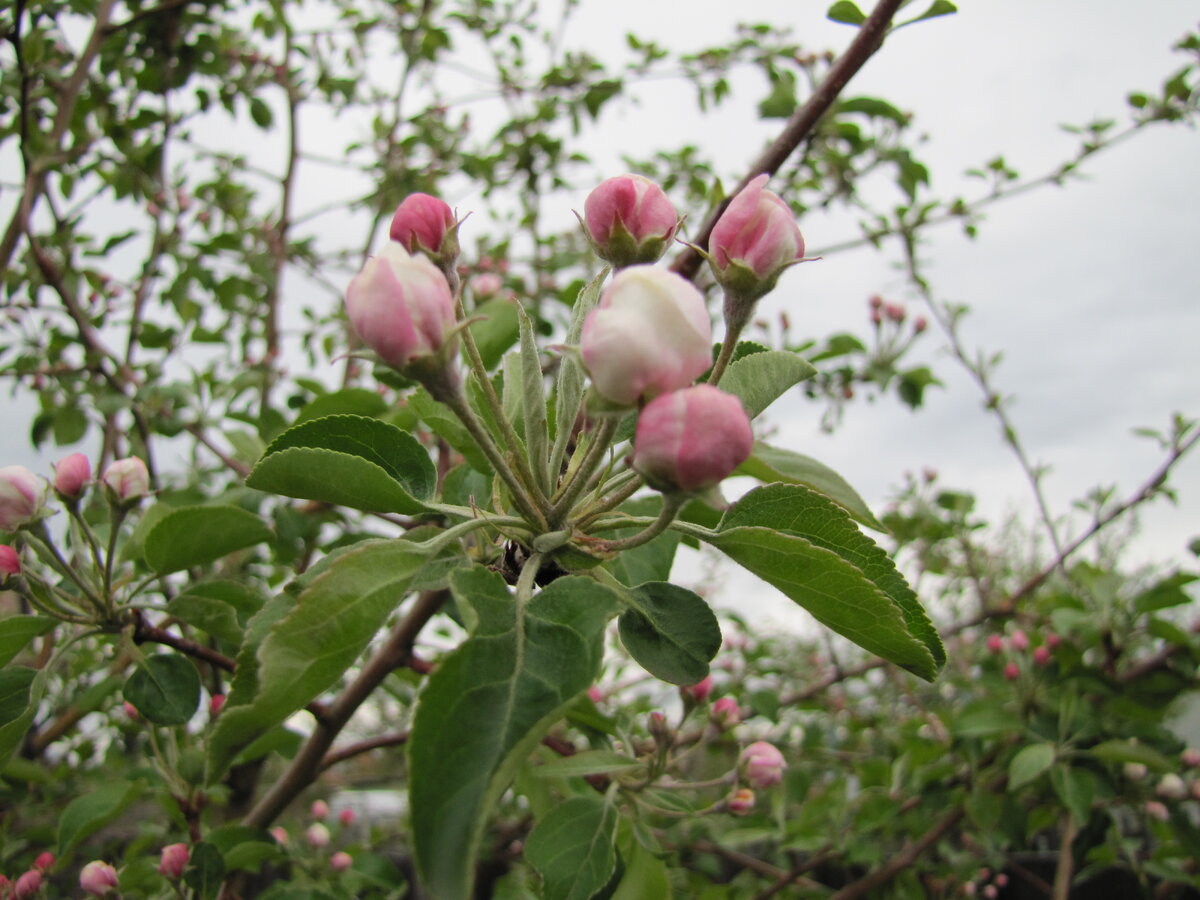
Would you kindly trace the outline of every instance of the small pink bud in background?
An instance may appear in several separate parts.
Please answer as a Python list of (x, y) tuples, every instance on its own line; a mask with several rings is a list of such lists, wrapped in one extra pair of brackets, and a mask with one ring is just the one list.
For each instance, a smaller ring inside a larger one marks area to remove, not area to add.
[(1181, 760), (1184, 766), (1191, 768), (1195, 768), (1200, 767), (1200, 751), (1193, 748), (1188, 748), (1181, 752)]
[(1052, 658), (1051, 650), (1045, 645), (1040, 645), (1033, 650), (1033, 658), (1035, 663), (1041, 666), (1048, 665)]
[(326, 801), (318, 799), (313, 802), (310, 807), (310, 815), (315, 819), (321, 821), (325, 820), (328, 816), (330, 811), (329, 807)]
[(215, 717), (219, 714), (225, 704), (227, 698), (225, 694), (215, 694), (210, 697), (209, 706), (209, 714), (210, 718)]
[(782, 782), (783, 772), (787, 765), (781, 752), (773, 745), (767, 742), (759, 741), (751, 744), (742, 751), (740, 761), (746, 781), (754, 788), (766, 789)]
[(928, 320), (924, 317), (919, 317), (914, 320), (913, 327), (915, 333), (918, 334), (922, 333), (928, 328)]
[(771, 290), (784, 270), (804, 256), (804, 241), (791, 208), (775, 193), (766, 189), (769, 175), (761, 174), (749, 182), (731, 201), (714, 226), (709, 241), (710, 260), (717, 280), (727, 291), (744, 301), (753, 301)]
[(35, 521), (47, 512), (48, 483), (24, 466), (14, 465), (0, 468), (0, 531), (15, 531), (20, 527)]
[(1189, 793), (1186, 783), (1177, 773), (1164, 774), (1156, 787), (1156, 793), (1165, 799), (1178, 800), (1185, 799)]
[(990, 634), (986, 641), (986, 645), (989, 651), (995, 654), (1002, 652), (1004, 648), (1004, 640), (999, 634)]
[(982, 890), (982, 895), (989, 900), (995, 900), (999, 894), (998, 888), (993, 884), (987, 884)]
[(84, 453), (73, 453), (59, 462), (55, 466), (55, 472), (54, 489), (63, 497), (73, 499), (78, 497), (91, 478), (91, 470), (89, 458)]
[(875, 326), (881, 325), (883, 320), (883, 315), (879, 309), (872, 309), (869, 315), (871, 323)]
[(1010, 662), (1005, 666), (1003, 674), (1005, 679), (1010, 681), (1014, 681), (1019, 677), (1020, 671), (1019, 666), (1014, 662)]
[(43, 877), (41, 871), (33, 869), (22, 874), (15, 882), (12, 889), (12, 896), (18, 900), (34, 897), (41, 890)]
[(348, 827), (354, 824), (357, 818), (357, 814), (352, 809), (346, 808), (340, 811), (338, 815), (338, 819), (341, 825)]
[(1024, 652), (1029, 646), (1029, 640), (1024, 631), (1020, 629), (1015, 629), (1010, 638), (1011, 645), (1015, 651)]
[(640, 263), (653, 263), (666, 252), (678, 226), (679, 218), (673, 205), (659, 185), (641, 175), (627, 174), (605, 180), (590, 193), (585, 203), (585, 225), (597, 254), (618, 268)]
[(647, 266), (633, 266), (619, 272), (605, 290), (596, 308), (587, 314), (581, 336), (582, 359), (597, 392), (614, 403), (631, 406), (641, 400), (686, 387), (712, 365), (712, 329), (702, 295), (690, 282), (671, 272)]
[(695, 703), (704, 703), (711, 694), (713, 687), (713, 681), (711, 675), (692, 685), (681, 686), (679, 690), (682, 697), (686, 700), (690, 700)]
[(1046, 646), (1053, 649), (1060, 645), (1062, 641), (1061, 637), (1056, 633), (1052, 631), (1046, 631), (1044, 634), (1044, 641)]
[(118, 879), (116, 871), (112, 865), (100, 860), (95, 860), (85, 865), (80, 874), (80, 886), (85, 892), (94, 896), (104, 896), (114, 889), (118, 887)]
[(306, 840), (313, 848), (322, 848), (329, 845), (331, 838), (328, 828), (324, 824), (317, 822), (310, 826), (306, 831)]
[(20, 575), (21, 569), (20, 559), (16, 549), (8, 545), (0, 545), (0, 584), (4, 584), (9, 578), (13, 578)]
[(431, 356), (441, 350), (455, 322), (455, 305), (449, 284), (440, 270), (424, 256), (412, 256), (399, 244), (391, 243), (379, 255), (370, 259), (349, 285), (346, 295), (346, 310), (355, 332), (386, 364), (401, 370), (418, 359)]
[(1170, 816), (1167, 807), (1159, 801), (1151, 800), (1146, 801), (1143, 808), (1145, 812), (1148, 816), (1161, 822), (1167, 822)]
[(139, 719), (139, 714), (137, 709), (129, 701), (124, 701), (122, 707), (126, 717), (132, 721), (135, 721)]
[(149, 473), (143, 461), (135, 456), (112, 462), (105, 470), (102, 476), (102, 482), (119, 504), (130, 504), (139, 500), (149, 492)]
[(37, 856), (32, 867), (39, 870), (44, 871), (52, 867), (55, 862), (55, 857), (50, 851), (44, 851)]
[(598, 704), (603, 701), (605, 695), (603, 691), (597, 686), (594, 685), (588, 688), (587, 694), (589, 698), (594, 704)]
[(353, 863), (353, 859), (351, 855), (343, 851), (340, 851), (333, 854), (330, 858), (330, 867), (334, 870), (340, 872), (349, 869)]
[(903, 322), (906, 316), (906, 310), (904, 305), (890, 303), (885, 305), (883, 311), (888, 319), (898, 324)]
[(1200, 800), (1200, 780), (1192, 780), (1188, 786), (1190, 795), (1193, 800)]
[(976, 895), (978, 889), (977, 885), (973, 880), (963, 885), (962, 891), (965, 896), (972, 897)]
[(276, 826), (270, 829), (270, 833), (277, 843), (284, 845), (288, 843), (290, 839), (287, 829), (281, 826)]
[(394, 214), (390, 228), (390, 238), (401, 245), (411, 254), (423, 253), (435, 259), (439, 267), (452, 266), (459, 253), (457, 234), (457, 223), (453, 211), (443, 200), (424, 193), (414, 193), (405, 198)]
[(749, 418), (738, 398), (709, 385), (703, 384), (659, 396), (646, 405), (639, 416), (634, 443), (633, 468), (645, 477), (651, 486), (664, 491), (701, 491), (717, 485), (751, 455), (753, 447), (753, 435)]
[(977, 881), (987, 881), (991, 875), (991, 869), (985, 866), (980, 868), (976, 874)]
[(160, 863), (157, 870), (168, 879), (177, 880), (182, 877), (190, 858), (190, 851), (188, 845), (184, 843), (176, 843), (162, 848)]
[(1007, 886), (1009, 879), (1006, 873), (998, 873), (994, 880), (994, 884), (999, 888), (1003, 888)]
[(727, 801), (729, 810), (734, 815), (742, 816), (747, 814), (753, 810), (756, 800), (753, 790), (746, 788), (740, 788), (731, 793)]
[(1123, 767), (1123, 773), (1126, 778), (1131, 781), (1139, 781), (1145, 778), (1148, 773), (1148, 769), (1145, 764), (1134, 762), (1126, 762)]
[(500, 275), (493, 273), (481, 273), (470, 279), (469, 286), (472, 293), (476, 298), (487, 298), (499, 293), (503, 287), (503, 281)]
[(721, 697), (715, 701), (710, 712), (710, 719), (718, 729), (727, 730), (738, 724), (741, 719), (741, 712), (737, 701), (730, 697)]
[(149, 202), (146, 208), (148, 214), (153, 217), (159, 216), (161, 212), (161, 209), (157, 202)]

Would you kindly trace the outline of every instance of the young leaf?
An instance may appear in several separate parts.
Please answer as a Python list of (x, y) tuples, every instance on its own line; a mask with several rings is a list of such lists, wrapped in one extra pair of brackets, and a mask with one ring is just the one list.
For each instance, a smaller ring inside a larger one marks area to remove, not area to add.
[(505, 298), (496, 298), (484, 302), (471, 311), (470, 315), (479, 319), (468, 326), (477, 346), (486, 369), (491, 370), (497, 365), (504, 355), (518, 341), (519, 331), (517, 304)]
[(448, 407), (433, 399), (423, 387), (409, 395), (408, 402), (411, 409), (434, 433), (446, 441), (452, 448), (461, 453), (468, 464), (476, 471), (490, 476), (491, 466), (487, 459), (467, 430)]
[[(404, 541), (380, 541), (344, 553), (297, 597), (294, 605), (272, 628), (255, 653), (257, 670), (242, 679), (241, 664), (226, 705), (209, 740), (206, 777), (211, 781), (219, 777), (243, 748), (336, 683), (399, 604), (428, 557), (423, 551)], [(269, 603), (260, 616), (269, 611), (279, 614)]]
[(501, 576), (479, 567), (454, 572), (450, 579), (451, 589), (475, 621), (469, 638), (441, 661), (420, 694), (408, 744), (413, 845), (417, 867), (431, 895), (443, 900), (465, 900), (470, 896), (476, 855), (489, 809), (508, 784), (517, 765), (577, 695), (593, 683), (602, 659), (604, 626), (617, 607), (617, 597), (608, 589), (585, 577), (561, 577), (522, 605), (515, 602)]
[(152, 723), (167, 726), (180, 725), (189, 721), (196, 711), (200, 698), (201, 682), (195, 666), (186, 658), (175, 654), (162, 654), (148, 657), (129, 677), (123, 687), (124, 698)]
[(4, 711), (0, 711), (0, 770), (11, 757), (24, 738), (32, 723), (45, 687), (46, 677), (45, 670), (35, 671), (22, 666), (0, 670), (0, 706)]
[(46, 634), (58, 624), (57, 620), (48, 617), (28, 615), (16, 615), (0, 619), (0, 667), (7, 665), (33, 638)]
[(844, 24), (859, 25), (866, 21), (867, 17), (852, 0), (838, 0), (827, 10), (827, 18), (832, 21)]
[(626, 596), (632, 607), (619, 617), (619, 630), (622, 642), (633, 658), (655, 677), (673, 684), (690, 685), (701, 681), (709, 672), (708, 662), (715, 656), (721, 645), (721, 631), (715, 616), (706, 602), (690, 590), (666, 582), (650, 582), (633, 589)]
[(603, 750), (591, 750), (555, 759), (533, 768), (533, 776), (539, 778), (560, 778), (627, 771), (644, 765), (641, 761), (617, 752)]
[(609, 882), (616, 867), (615, 835), (618, 816), (614, 807), (599, 796), (578, 796), (567, 800), (553, 809), (535, 825), (525, 845), (525, 857), (543, 878), (544, 896), (548, 900), (589, 900)]
[(753, 419), (790, 388), (816, 374), (816, 369), (798, 355), (783, 351), (768, 351), (750, 354), (730, 364), (719, 385), (721, 389), (740, 398), (749, 416)]
[(527, 456), (535, 478), (544, 492), (550, 492), (550, 478), (547, 467), (550, 447), (549, 442), (544, 383), (539, 354), (531, 322), (523, 308), (518, 308), (520, 321), (521, 361), (521, 407)]
[(1008, 772), (1008, 790), (1014, 791), (1033, 781), (1051, 767), (1055, 760), (1054, 744), (1043, 742), (1023, 747), (1011, 760)]
[[(648, 582), (663, 582), (669, 579), (674, 559), (681, 537), (678, 533), (668, 530), (652, 540), (639, 546), (622, 552), (605, 565), (623, 585), (633, 587)], [(661, 509), (661, 497), (655, 497), (627, 502), (621, 506), (621, 511), (637, 516), (657, 516)], [(635, 535), (641, 528), (616, 529), (610, 535), (614, 540)]]
[(117, 818), (134, 800), (140, 792), (140, 783), (123, 781), (109, 784), (96, 791), (73, 799), (62, 812), (58, 821), (58, 856), (65, 857), (82, 841)]
[[(550, 459), (550, 472), (552, 477), (556, 477), (562, 464), (571, 432), (576, 421), (583, 392), (584, 380), (582, 365), (574, 352), (564, 352), (561, 358), (555, 392), (555, 438)], [(574, 305), (571, 322), (566, 339), (568, 345), (578, 345), (585, 316), (598, 302), (602, 285), (609, 271), (606, 266), (581, 291)]]
[(726, 511), (719, 527), (721, 531), (742, 526), (763, 526), (797, 535), (818, 547), (832, 551), (848, 563), (893, 602), (902, 615), (907, 635), (921, 642), (925, 647), (937, 670), (944, 664), (946, 658), (941, 640), (917, 598), (888, 555), (853, 524), (845, 511), (823, 496), (800, 485), (767, 485), (751, 491)]
[(388, 402), (376, 391), (363, 388), (346, 388), (318, 396), (302, 408), (296, 418), (294, 425), (316, 419), (334, 415), (354, 415), (374, 418), (383, 415), (388, 409)]
[(145, 561), (160, 575), (208, 563), (235, 551), (269, 540), (274, 535), (269, 526), (255, 514), (236, 506), (195, 506), (176, 508), (158, 520), (146, 535), (144, 545)]
[(788, 450), (773, 447), (763, 442), (756, 442), (752, 456), (736, 470), (736, 474), (754, 477), (765, 483), (780, 482), (804, 485), (822, 494), (837, 503), (857, 522), (885, 534), (887, 529), (876, 519), (863, 499), (838, 473), (813, 458)]
[(415, 514), (426, 510), (423, 502), (431, 497), (436, 485), (436, 471), (427, 453), (413, 436), (381, 421), (360, 416), (338, 415), (304, 422), (285, 431), (271, 443), (245, 483), (252, 488), (298, 498), (317, 500), (370, 511)]

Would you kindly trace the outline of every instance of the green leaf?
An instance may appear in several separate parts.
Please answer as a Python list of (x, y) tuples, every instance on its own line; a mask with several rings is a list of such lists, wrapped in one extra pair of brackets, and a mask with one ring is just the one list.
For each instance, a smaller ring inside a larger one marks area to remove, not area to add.
[(274, 535), (268, 525), (255, 514), (235, 506), (193, 506), (174, 509), (158, 520), (145, 536), (144, 551), (146, 563), (160, 575), (209, 563), (232, 552), (269, 540)]
[(1024, 722), (1017, 713), (996, 705), (989, 703), (962, 712), (950, 718), (949, 723), (950, 729), (955, 736), (966, 738), (990, 737), (1002, 734), (1016, 734), (1023, 730)]
[(0, 670), (0, 706), (6, 707), (14, 715), (0, 715), (0, 769), (6, 763), (21, 744), (33, 721), (40, 700), (45, 688), (46, 677), (45, 670), (37, 671), (23, 667), (14, 667)]
[(416, 514), (427, 510), (423, 502), (431, 498), (436, 485), (436, 471), (427, 453), (412, 435), (380, 420), (360, 416), (338, 415), (308, 421), (284, 431), (270, 445), (245, 482), (249, 487), (286, 496), (327, 502), (369, 511)]
[[(945, 652), (941, 640), (917, 598), (884, 550), (857, 529), (844, 510), (823, 496), (801, 485), (768, 485), (751, 491), (726, 511), (719, 526), (720, 531), (747, 526), (766, 527), (798, 536), (818, 548), (834, 552), (890, 600), (903, 617), (904, 635), (921, 643), (934, 666), (930, 669), (920, 662), (917, 669), (909, 669), (926, 678), (932, 678), (945, 662)], [(859, 602), (875, 607), (869, 595), (860, 589), (854, 593)], [(883, 616), (883, 610), (876, 609), (875, 615)], [(880, 635), (877, 626), (873, 628), (877, 639)], [(880, 625), (890, 617), (885, 616), (878, 621)]]
[(783, 351), (767, 351), (748, 355), (730, 364), (720, 382), (719, 388), (740, 398), (751, 419), (755, 418), (780, 396), (795, 385), (815, 375), (817, 371), (813, 366), (796, 354)]
[(0, 726), (9, 724), (19, 719), (30, 706), (30, 694), (33, 683), (37, 675), (37, 671), (27, 667), (14, 667), (0, 670)]
[(273, 121), (273, 114), (269, 105), (259, 97), (251, 97), (249, 100), (249, 110), (251, 117), (255, 124), (261, 128), (266, 129), (270, 127)]
[[(659, 582), (668, 581), (681, 536), (676, 532), (668, 530), (651, 541), (628, 550), (623, 551), (605, 565), (622, 584), (632, 587), (651, 581)], [(657, 516), (661, 509), (661, 496), (627, 502), (620, 507), (621, 511), (634, 516)], [(610, 534), (614, 540), (631, 536), (639, 532), (641, 528), (616, 529)]]
[(708, 662), (714, 658), (721, 645), (721, 631), (716, 618), (708, 604), (694, 592), (666, 582), (651, 582), (640, 585), (626, 595), (632, 607), (620, 616), (619, 629), (622, 642), (633, 658), (648, 671), (660, 679), (676, 685), (692, 685), (702, 680), (709, 672)]
[(827, 18), (832, 21), (844, 24), (859, 25), (866, 21), (867, 17), (854, 2), (847, 0), (837, 0), (827, 11)]
[(1068, 808), (1077, 823), (1081, 826), (1086, 824), (1090, 818), (1092, 806), (1096, 791), (1096, 780), (1094, 775), (1086, 769), (1058, 766), (1051, 771), (1051, 783), (1063, 804)]
[(77, 846), (89, 836), (113, 821), (137, 798), (141, 787), (139, 783), (119, 781), (105, 786), (96, 791), (76, 798), (69, 803), (58, 818), (58, 855), (65, 858)]
[(241, 645), (245, 626), (263, 605), (265, 598), (255, 590), (241, 583), (227, 580), (215, 580), (187, 586), (184, 592), (170, 602), (169, 612), (188, 624), (201, 629), (219, 640), (235, 646)]
[(646, 900), (650, 898), (657, 900), (671, 900), (672, 896), (669, 873), (665, 862), (637, 841), (633, 840), (628, 850), (622, 845), (621, 856), (625, 866), (625, 871), (611, 900)]
[(1055, 762), (1055, 746), (1047, 741), (1023, 747), (1011, 760), (1008, 771), (1008, 790), (1014, 791), (1033, 781), (1050, 768)]
[[(274, 623), (254, 654), (257, 669), (243, 679), (240, 653), (238, 675), (209, 741), (206, 776), (210, 782), (218, 778), (242, 749), (338, 682), (347, 668), (356, 660), (401, 601), (428, 557), (425, 552), (412, 544), (402, 541), (379, 541), (346, 552), (310, 583), (283, 617)], [(262, 612), (277, 616), (280, 609), (267, 606)], [(251, 623), (250, 632), (256, 632), (256, 622)]]
[(751, 457), (736, 470), (736, 474), (752, 476), (765, 483), (780, 482), (805, 485), (834, 501), (859, 523), (882, 533), (887, 533), (887, 529), (876, 519), (863, 499), (838, 473), (813, 458), (792, 451), (774, 447), (762, 442), (756, 442)]
[[(583, 369), (577, 353), (568, 351), (562, 354), (555, 389), (555, 437), (549, 465), (551, 474), (556, 475), (563, 462), (571, 433), (576, 421), (584, 387)], [(572, 316), (565, 343), (570, 346), (578, 345), (585, 317), (598, 301), (603, 283), (610, 270), (604, 266), (580, 292), (573, 307)]]
[(221, 853), (212, 843), (200, 842), (191, 848), (188, 866), (182, 879), (204, 900), (212, 900), (217, 896), (226, 873), (226, 863)]
[(46, 634), (58, 624), (54, 618), (29, 615), (16, 615), (0, 619), (0, 667), (7, 665), (33, 638)]
[(383, 415), (389, 408), (386, 400), (375, 391), (364, 388), (347, 388), (318, 396), (302, 408), (294, 423), (296, 425), (316, 419), (334, 415), (354, 415), (373, 418)]
[(535, 777), (544, 778), (576, 777), (595, 774), (607, 774), (635, 769), (644, 765), (641, 761), (626, 755), (606, 750), (590, 750), (552, 760), (536, 767), (532, 770)]
[(187, 658), (173, 654), (160, 654), (146, 658), (126, 681), (123, 688), (123, 695), (144, 717), (155, 724), (167, 726), (180, 725), (189, 721), (199, 705), (201, 685), (199, 675), (194, 665)]
[(552, 809), (532, 830), (525, 845), (525, 857), (543, 878), (544, 897), (548, 900), (589, 900), (609, 882), (617, 864), (615, 845), (617, 813), (614, 807), (601, 798), (593, 796), (577, 796), (569, 799)]
[(1178, 572), (1161, 580), (1135, 598), (1133, 602), (1133, 609), (1139, 614), (1188, 604), (1193, 600), (1185, 588), (1198, 580), (1198, 576), (1188, 573)]
[(471, 310), (471, 317), (484, 317), (468, 326), (483, 360), (486, 369), (491, 370), (500, 362), (506, 352), (517, 342), (519, 334), (518, 305), (512, 300), (501, 298), (493, 298)]
[(547, 467), (550, 450), (546, 409), (545, 386), (540, 359), (531, 321), (524, 311), (519, 307), (521, 349), (520, 353), (521, 369), (521, 408), (527, 456), (535, 478), (545, 492), (550, 490), (550, 478)]
[(931, 6), (923, 13), (919, 16), (902, 24), (906, 25), (925, 20), (955, 13), (958, 11), (957, 6), (949, 0), (934, 0)]
[(472, 436), (448, 407), (433, 399), (423, 387), (409, 395), (408, 400), (409, 407), (429, 428), (463, 456), (465, 461), (476, 471), (488, 475), (492, 472), (490, 464)]
[(414, 857), (430, 894), (442, 900), (466, 900), (470, 895), (476, 855), (489, 809), (508, 784), (515, 769), (576, 696), (594, 682), (602, 659), (604, 626), (618, 606), (613, 592), (585, 577), (561, 577), (525, 603), (516, 603), (499, 575), (478, 567), (454, 572), (450, 579), (451, 589), (473, 622), (470, 637), (441, 661), (420, 694), (409, 741), (410, 793)]
[(1139, 743), (1134, 740), (1118, 740), (1114, 739), (1103, 742), (1084, 751), (1095, 758), (1108, 762), (1121, 763), (1132, 762), (1144, 764), (1150, 769), (1160, 772), (1174, 771), (1176, 767), (1168, 758), (1153, 748)]

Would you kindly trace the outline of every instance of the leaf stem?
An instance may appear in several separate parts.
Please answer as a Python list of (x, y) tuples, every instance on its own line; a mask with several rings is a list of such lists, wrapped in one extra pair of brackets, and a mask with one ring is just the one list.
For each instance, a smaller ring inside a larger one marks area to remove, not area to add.
[(590, 476), (608, 450), (614, 435), (619, 425), (619, 419), (616, 415), (604, 418), (599, 427), (595, 430), (592, 444), (588, 448), (578, 468), (568, 479), (564, 485), (550, 513), (551, 522), (561, 524), (565, 516), (571, 509), (576, 500), (586, 487)]
[(647, 543), (663, 533), (675, 519), (679, 511), (689, 498), (687, 494), (679, 493), (663, 494), (663, 505), (658, 517), (644, 530), (626, 538), (610, 541), (598, 541), (595, 546), (603, 552), (617, 552), (637, 547)]

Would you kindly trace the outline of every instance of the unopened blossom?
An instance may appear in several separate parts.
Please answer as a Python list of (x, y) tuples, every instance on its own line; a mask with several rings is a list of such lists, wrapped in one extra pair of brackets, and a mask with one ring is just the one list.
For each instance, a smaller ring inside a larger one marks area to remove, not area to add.
[(1004, 668), (1003, 673), (1005, 680), (1014, 681), (1020, 676), (1020, 669), (1016, 662), (1008, 662)]
[(1053, 657), (1049, 648), (1044, 645), (1040, 645), (1033, 650), (1033, 658), (1035, 663), (1041, 666), (1048, 665)]
[(0, 468), (0, 531), (14, 531), (22, 526), (32, 523), (47, 513), (48, 485), (46, 480), (36, 475), (26, 467), (17, 465)]
[(357, 818), (357, 814), (352, 809), (346, 808), (340, 811), (338, 815), (339, 822), (344, 826), (349, 826), (353, 825)]
[(109, 863), (99, 860), (95, 860), (84, 866), (80, 874), (80, 886), (85, 892), (94, 896), (104, 896), (118, 887), (118, 879), (116, 870)]
[(731, 793), (727, 801), (729, 810), (732, 814), (740, 816), (747, 815), (755, 807), (756, 799), (753, 790), (746, 788), (740, 788)]
[(162, 848), (160, 862), (157, 871), (171, 880), (178, 880), (186, 869), (190, 858), (189, 846), (185, 843), (176, 843)]
[(504, 285), (502, 277), (497, 273), (485, 272), (472, 277), (469, 283), (472, 294), (477, 298), (483, 298), (490, 297), (499, 293)]
[(333, 854), (330, 858), (330, 867), (336, 871), (340, 872), (349, 869), (353, 863), (353, 858), (348, 852), (340, 851)]
[(804, 257), (804, 241), (791, 209), (777, 194), (765, 188), (769, 177), (763, 173), (755, 178), (733, 198), (714, 226), (709, 241), (708, 252), (715, 276), (728, 293), (742, 302), (752, 302), (773, 289), (783, 271)]
[(627, 174), (605, 180), (590, 193), (585, 203), (585, 225), (593, 246), (599, 256), (619, 268), (635, 264), (655, 262), (664, 254), (675, 234), (679, 221), (676, 210), (659, 185), (641, 175)]
[(639, 416), (634, 442), (633, 468), (645, 477), (651, 486), (664, 491), (702, 491), (718, 484), (750, 456), (753, 448), (753, 435), (749, 419), (739, 399), (706, 383), (663, 395), (648, 403)]
[(50, 869), (55, 864), (55, 858), (52, 852), (44, 851), (35, 858), (33, 868), (43, 871)]
[(319, 799), (312, 802), (310, 809), (310, 815), (315, 819), (319, 821), (326, 819), (331, 811), (326, 801)]
[(1148, 816), (1161, 822), (1165, 822), (1169, 821), (1170, 815), (1166, 806), (1160, 801), (1151, 800), (1145, 802), (1143, 808)]
[(306, 840), (313, 848), (321, 848), (326, 846), (330, 843), (331, 837), (329, 830), (324, 824), (318, 822), (309, 826), (306, 832)]
[(766, 789), (782, 782), (783, 772), (787, 765), (782, 753), (772, 744), (762, 741), (751, 743), (741, 752), (740, 761), (744, 778), (753, 788)]
[(21, 571), (21, 565), (18, 553), (12, 546), (0, 544), (0, 584), (5, 583), (9, 578), (13, 578), (19, 575)]
[(680, 687), (680, 692), (685, 698), (690, 700), (695, 703), (702, 703), (706, 701), (712, 692), (713, 686), (713, 680), (711, 674), (695, 684)]
[(1200, 750), (1192, 748), (1188, 748), (1181, 752), (1181, 761), (1183, 765), (1189, 768), (1195, 768), (1200, 767)]
[(1021, 651), (1028, 649), (1029, 645), (1029, 641), (1028, 637), (1024, 631), (1020, 629), (1016, 629), (1012, 634), (1010, 640), (1012, 646), (1014, 650)]
[(1004, 647), (1004, 640), (999, 634), (990, 634), (986, 641), (986, 645), (989, 651), (995, 654), (1003, 651)]
[(149, 474), (144, 462), (139, 457), (129, 457), (112, 462), (104, 471), (101, 480), (113, 499), (119, 504), (124, 505), (135, 503), (149, 493)]
[(585, 366), (598, 393), (611, 402), (628, 406), (689, 385), (712, 365), (712, 328), (702, 295), (690, 282), (673, 273), (649, 266), (633, 266), (620, 271), (604, 291), (598, 304), (586, 317), (581, 336), (581, 352)]
[(54, 489), (62, 497), (68, 499), (75, 499), (80, 496), (84, 488), (91, 478), (91, 468), (89, 458), (84, 453), (73, 453), (57, 463), (55, 469)]
[(43, 876), (41, 871), (37, 869), (31, 869), (18, 877), (12, 887), (12, 895), (15, 900), (26, 900), (33, 897), (39, 893), (42, 886)]
[(714, 702), (710, 711), (710, 719), (719, 730), (727, 730), (738, 724), (741, 719), (741, 710), (736, 700), (731, 697), (721, 697)]
[(215, 717), (219, 714), (226, 702), (227, 698), (226, 694), (215, 694), (210, 697), (209, 706), (209, 717)]
[(1136, 762), (1126, 762), (1123, 767), (1123, 772), (1126, 778), (1131, 781), (1139, 781), (1145, 778), (1148, 773), (1148, 769), (1145, 764)]
[(1164, 774), (1156, 787), (1156, 793), (1165, 799), (1178, 800), (1185, 799), (1189, 793), (1187, 786), (1183, 779), (1175, 773)]
[(438, 267), (445, 271), (447, 266), (452, 266), (459, 253), (459, 245), (457, 235), (457, 222), (451, 209), (442, 199), (423, 193), (414, 193), (405, 198), (394, 213), (389, 233), (392, 240), (399, 243), (410, 254), (425, 254), (435, 261)]
[[(377, 256), (370, 259), (350, 283), (346, 295), (346, 310), (355, 332), (389, 366), (402, 370), (417, 362), (435, 357), (451, 339), (451, 330), (455, 324), (455, 305), (449, 284), (441, 271), (425, 257), (411, 255), (399, 244), (391, 243)], [(443, 359), (439, 366), (444, 368), (447, 362)]]
[(280, 826), (275, 826), (268, 831), (278, 844), (288, 844), (290, 837), (285, 827)]

